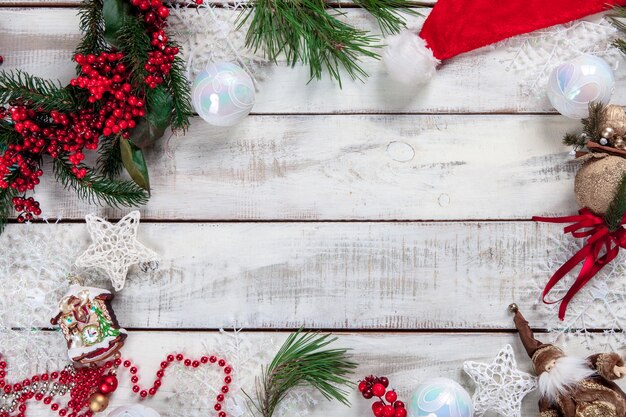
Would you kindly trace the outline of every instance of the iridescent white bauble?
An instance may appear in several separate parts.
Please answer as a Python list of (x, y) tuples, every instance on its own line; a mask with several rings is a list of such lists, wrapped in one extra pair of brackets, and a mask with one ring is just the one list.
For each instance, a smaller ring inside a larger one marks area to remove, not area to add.
[(408, 405), (407, 409), (409, 417), (471, 417), (473, 413), (473, 409), (471, 397), (463, 387), (453, 380), (446, 378), (435, 378), (427, 381), (420, 385), (413, 394)]
[(578, 119), (588, 117), (588, 105), (592, 102), (599, 102), (608, 104), (613, 92), (615, 84), (613, 71), (603, 59), (590, 55), (583, 55), (558, 66), (553, 70), (548, 81), (547, 94), (551, 103), (558, 112), (567, 117)]
[(230, 63), (208, 64), (205, 70), (199, 73), (193, 82), (192, 91), (192, 103), (197, 113), (207, 122), (216, 126), (233, 126), (250, 113), (255, 101), (255, 88), (250, 75), (237, 65)]
[(133, 405), (121, 406), (111, 411), (108, 415), (108, 417), (160, 417), (160, 415), (157, 411), (153, 409), (140, 404), (135, 404)]

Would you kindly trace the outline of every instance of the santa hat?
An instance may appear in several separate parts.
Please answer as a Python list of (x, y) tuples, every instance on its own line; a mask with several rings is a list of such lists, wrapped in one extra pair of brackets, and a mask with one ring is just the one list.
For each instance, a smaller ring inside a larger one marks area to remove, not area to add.
[(543, 373), (547, 364), (552, 360), (565, 356), (562, 350), (554, 345), (542, 343), (534, 338), (533, 332), (516, 304), (511, 304), (508, 309), (515, 314), (514, 318), (514, 322), (519, 334), (520, 339), (528, 355), (532, 361), (534, 369), (537, 375)]
[(436, 67), (441, 61), (472, 50), (518, 35), (564, 23), (603, 11), (615, 5), (626, 5), (626, 0), (457, 0), (438, 0), (424, 23), (419, 35), (407, 31), (387, 38), (388, 46), (384, 52), (383, 59), (389, 73), (395, 80), (409, 84), (417, 84), (426, 82), (434, 75)]

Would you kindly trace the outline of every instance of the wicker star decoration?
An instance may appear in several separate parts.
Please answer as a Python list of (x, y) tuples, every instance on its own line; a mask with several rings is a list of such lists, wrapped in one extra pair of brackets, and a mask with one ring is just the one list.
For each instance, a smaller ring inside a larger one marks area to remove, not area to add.
[(521, 417), (521, 402), (525, 396), (536, 388), (536, 378), (529, 374), (518, 370), (517, 365), (511, 345), (506, 345), (491, 363), (487, 364), (470, 361), (464, 362), (464, 370), (476, 384), (476, 390), (472, 399), (474, 407), (475, 417), (483, 416), (488, 410), (492, 410), (505, 417)]
[(145, 264), (158, 262), (158, 257), (156, 253), (137, 241), (137, 234), (140, 216), (139, 211), (133, 211), (121, 219), (118, 223), (114, 224), (94, 215), (89, 215), (85, 217), (87, 228), (93, 243), (76, 259), (76, 266), (86, 268), (97, 268), (103, 271), (110, 279), (116, 292), (124, 287), (126, 277), (129, 269), (132, 265), (140, 263)]

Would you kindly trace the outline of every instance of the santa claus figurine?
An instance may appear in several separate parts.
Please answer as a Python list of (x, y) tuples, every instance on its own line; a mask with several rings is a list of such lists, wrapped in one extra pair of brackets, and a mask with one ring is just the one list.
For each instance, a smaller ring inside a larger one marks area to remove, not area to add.
[(515, 314), (514, 321), (523, 345), (531, 359), (535, 373), (538, 375), (538, 386), (541, 397), (539, 404), (539, 417), (626, 417), (626, 394), (612, 381), (626, 375), (626, 368), (620, 355), (616, 353), (603, 353), (591, 355), (587, 359), (568, 356), (559, 348), (553, 345), (542, 343), (535, 339), (532, 331), (515, 303), (508, 307)]

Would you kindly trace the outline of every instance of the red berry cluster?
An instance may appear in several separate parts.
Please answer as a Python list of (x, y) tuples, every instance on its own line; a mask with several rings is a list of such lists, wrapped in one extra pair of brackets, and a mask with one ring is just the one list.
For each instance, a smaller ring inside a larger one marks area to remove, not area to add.
[(38, 216), (41, 214), (40, 204), (31, 197), (26, 198), (24, 197), (15, 197), (11, 200), (18, 214), (17, 221), (21, 223), (32, 220), (33, 219), (33, 215)]
[(388, 378), (384, 377), (376, 377), (372, 375), (366, 377), (358, 383), (358, 388), (364, 398), (369, 399), (377, 396), (379, 400), (372, 404), (372, 410), (375, 417), (407, 417), (407, 412), (403, 402), (397, 400), (397, 393), (393, 390), (388, 390), (389, 382)]

